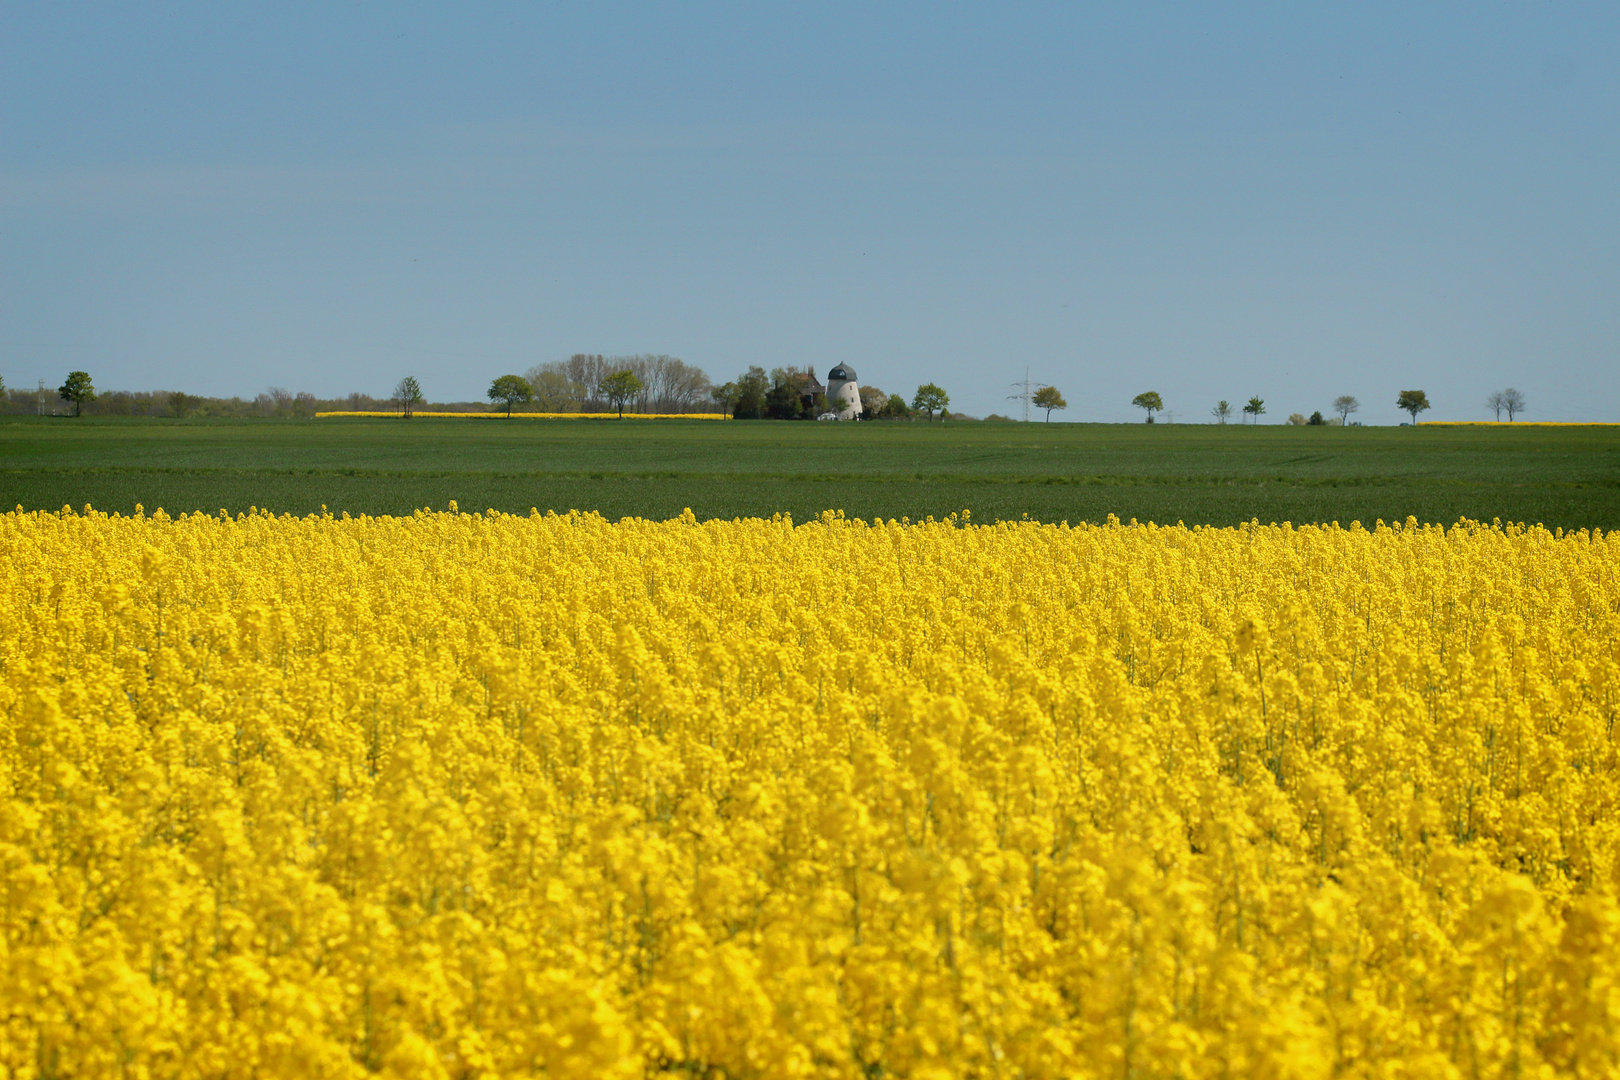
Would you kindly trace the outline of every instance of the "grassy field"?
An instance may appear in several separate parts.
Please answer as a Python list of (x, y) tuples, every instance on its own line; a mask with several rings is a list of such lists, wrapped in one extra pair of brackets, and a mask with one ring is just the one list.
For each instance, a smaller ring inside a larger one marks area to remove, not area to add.
[(859, 517), (922, 517), (969, 509), (977, 521), (1028, 516), (1042, 520), (1101, 521), (1109, 514), (1161, 522), (1212, 523), (1401, 519), (1452, 522), (1463, 516), (1546, 523), (1550, 526), (1620, 528), (1620, 428), (1324, 428), (1269, 426), (1016, 424), (847, 424), (661, 421), (650, 423), (358, 419), (191, 421), (11, 417), (0, 419), (0, 506), (51, 509), (88, 503), (105, 510), (238, 511), (254, 506), (301, 514), (327, 506), (334, 512), (400, 514), (457, 500), (462, 509), (590, 509), (608, 516), (670, 517), (689, 506), (703, 518), (790, 513), (799, 520), (833, 507)]

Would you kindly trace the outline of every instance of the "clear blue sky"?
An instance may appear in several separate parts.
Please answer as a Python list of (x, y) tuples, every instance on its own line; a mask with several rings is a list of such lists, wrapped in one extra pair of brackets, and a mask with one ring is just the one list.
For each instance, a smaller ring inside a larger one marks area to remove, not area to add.
[(1620, 420), (1620, 4), (1054, 5), (49, 4), (0, 2), (0, 375), (14, 387), (88, 368), (100, 387), (251, 395), (272, 384), (326, 396), (386, 390), (413, 372), (433, 399), (477, 399), (493, 376), (578, 352), (678, 354), (722, 381), (748, 365), (853, 363), (864, 382), (893, 391), (936, 380), (967, 413), (1011, 412), (1010, 383), (1025, 372), (1066, 392), (1071, 420), (1139, 420), (1129, 398), (1156, 388), (1179, 420), (1204, 420), (1216, 398), (1265, 397), (1269, 423), (1355, 393), (1367, 423), (1397, 423), (1396, 392), (1425, 388), (1437, 419), (1485, 419), (1484, 396), (1509, 384), (1526, 392), (1534, 419)]

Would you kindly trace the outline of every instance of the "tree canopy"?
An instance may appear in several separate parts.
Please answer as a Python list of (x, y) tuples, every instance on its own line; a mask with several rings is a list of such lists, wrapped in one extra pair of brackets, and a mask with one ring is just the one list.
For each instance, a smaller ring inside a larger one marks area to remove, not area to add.
[(735, 419), (758, 419), (764, 417), (766, 406), (766, 396), (771, 386), (769, 378), (763, 368), (753, 364), (736, 380), (711, 389), (711, 396), (715, 402), (725, 408)]
[(890, 396), (876, 387), (861, 385), (859, 389), (859, 394), (863, 415), (869, 418), (881, 415), (886, 407)]
[(1416, 417), (1419, 412), (1428, 410), (1431, 406), (1424, 391), (1420, 390), (1402, 390), (1399, 395), (1397, 402), (1397, 406), (1411, 415), (1412, 423), (1416, 423)]
[(492, 381), (487, 394), (488, 398), (493, 402), (505, 404), (509, 418), (514, 405), (526, 403), (533, 398), (533, 388), (523, 377), (513, 374), (507, 374), (499, 377)]
[(1154, 411), (1162, 411), (1164, 407), (1162, 399), (1159, 393), (1155, 391), (1150, 391), (1139, 394), (1132, 400), (1132, 404), (1147, 411), (1147, 422), (1152, 424)]
[(415, 405), (423, 399), (423, 394), (417, 380), (412, 376), (405, 376), (397, 385), (394, 392), (395, 399), (399, 401), (403, 409), (404, 417), (409, 418), (412, 414)]
[(96, 395), (90, 375), (83, 371), (72, 371), (57, 392), (63, 400), (73, 401), (75, 405), (75, 416), (82, 415), (82, 404), (96, 400)]
[(909, 419), (911, 411), (903, 395), (897, 393), (888, 396), (878, 415), (884, 418), (901, 419)]
[(1341, 395), (1333, 401), (1333, 410), (1339, 414), (1342, 423), (1348, 423), (1348, 415), (1359, 410), (1359, 401), (1352, 395)]
[(611, 374), (602, 379), (599, 388), (600, 392), (617, 411), (618, 415), (622, 418), (624, 405), (635, 398), (643, 388), (642, 380), (631, 370), (623, 370)]
[(1037, 407), (1046, 410), (1046, 419), (1049, 423), (1051, 411), (1066, 409), (1066, 402), (1057, 387), (1045, 386), (1036, 391), (1031, 398), (1031, 403)]
[(765, 415), (770, 419), (795, 420), (814, 416), (823, 402), (820, 395), (813, 395), (813, 399), (808, 409), (804, 402), (809, 384), (809, 374), (795, 367), (777, 367), (770, 372), (770, 384), (765, 396)]
[(1249, 400), (1243, 407), (1243, 413), (1253, 415), (1258, 421), (1258, 416), (1265, 413), (1264, 401), (1258, 396), (1252, 396)]
[(925, 383), (918, 386), (912, 402), (912, 408), (926, 413), (931, 423), (935, 411), (940, 412), (943, 420), (949, 401), (949, 397), (945, 390), (933, 383)]

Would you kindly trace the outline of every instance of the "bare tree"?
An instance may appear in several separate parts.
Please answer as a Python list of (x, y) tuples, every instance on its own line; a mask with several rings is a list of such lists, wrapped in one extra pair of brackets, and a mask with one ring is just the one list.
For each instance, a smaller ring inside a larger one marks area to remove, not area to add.
[(540, 412), (557, 413), (570, 413), (580, 411), (589, 394), (588, 388), (570, 379), (565, 369), (567, 364), (540, 364), (530, 369), (525, 377), (533, 389), (535, 402)]
[(708, 376), (702, 370), (675, 357), (659, 354), (645, 354), (613, 358), (611, 367), (634, 374), (643, 386), (635, 398), (635, 404), (646, 412), (680, 412), (699, 404), (708, 396), (711, 386)]
[(284, 417), (292, 415), (294, 394), (285, 388), (272, 386), (256, 397), (255, 402), (261, 414), (274, 417)]
[(591, 405), (596, 404), (595, 388), (608, 372), (604, 356), (588, 354), (575, 354), (567, 360), (542, 363), (529, 368), (524, 377), (534, 391), (534, 400), (543, 412), (565, 412), (588, 411)]
[(1339, 414), (1341, 424), (1348, 423), (1348, 415), (1359, 410), (1359, 401), (1352, 395), (1341, 395), (1333, 401), (1333, 410)]
[(546, 411), (597, 410), (609, 405), (601, 389), (609, 376), (626, 370), (636, 376), (641, 388), (625, 405), (642, 411), (661, 412), (682, 412), (708, 404), (713, 389), (708, 376), (702, 369), (671, 356), (656, 354), (610, 357), (599, 354), (580, 354), (572, 355), (568, 360), (541, 364), (529, 369), (525, 378), (534, 388), (537, 400), (550, 400)]
[(1211, 415), (1215, 417), (1217, 424), (1223, 425), (1227, 423), (1232, 411), (1229, 402), (1223, 399), (1219, 401), (1211, 410)]
[(1512, 387), (1496, 392), (1487, 397), (1486, 407), (1494, 410), (1498, 423), (1504, 410), (1508, 413), (1508, 421), (1512, 422), (1517, 414), (1527, 410), (1527, 403), (1523, 393)]
[(644, 406), (655, 412), (673, 412), (685, 410), (703, 401), (711, 387), (709, 378), (703, 370), (674, 357), (663, 355), (643, 355), (620, 359), (624, 370), (631, 370), (644, 383), (640, 398)]

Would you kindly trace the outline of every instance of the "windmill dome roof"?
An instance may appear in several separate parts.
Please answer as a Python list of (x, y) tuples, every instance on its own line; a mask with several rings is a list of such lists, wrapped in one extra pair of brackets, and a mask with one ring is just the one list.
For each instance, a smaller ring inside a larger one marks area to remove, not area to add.
[(838, 364), (828, 371), (827, 377), (829, 381), (836, 380), (853, 381), (857, 380), (856, 372), (853, 368), (846, 364)]

